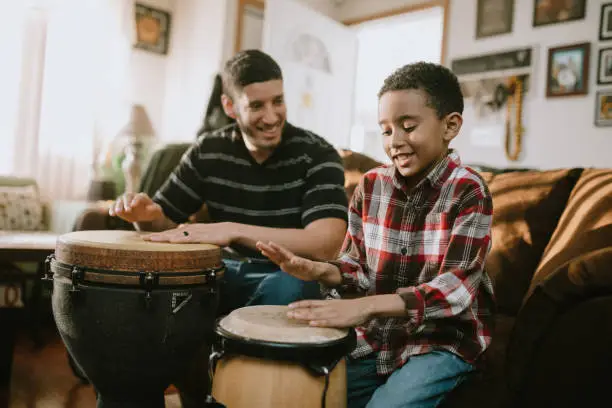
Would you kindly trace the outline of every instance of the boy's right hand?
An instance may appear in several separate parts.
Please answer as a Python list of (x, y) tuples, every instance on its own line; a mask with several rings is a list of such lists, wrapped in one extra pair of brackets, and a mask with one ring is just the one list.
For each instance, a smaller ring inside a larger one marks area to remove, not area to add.
[(264, 243), (260, 241), (255, 245), (261, 252), (265, 256), (278, 265), (285, 272), (295, 277), (304, 281), (321, 281), (328, 284), (331, 278), (334, 282), (336, 273), (340, 279), (340, 272), (337, 267), (327, 263), (314, 261), (301, 257), (297, 256), (287, 249), (273, 242)]
[(113, 205), (109, 209), (109, 215), (118, 217), (128, 222), (150, 222), (164, 217), (163, 211), (160, 205), (154, 202), (147, 194), (143, 193), (134, 194), (132, 193), (125, 193), (117, 199)]

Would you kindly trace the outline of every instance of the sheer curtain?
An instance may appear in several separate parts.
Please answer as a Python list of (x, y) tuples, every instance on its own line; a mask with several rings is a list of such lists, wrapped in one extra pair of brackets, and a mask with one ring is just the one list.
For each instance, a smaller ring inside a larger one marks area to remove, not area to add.
[[(0, 87), (9, 86), (0, 98), (1, 115), (0, 124), (3, 146), (12, 146), (1, 155), (0, 172), (37, 178), (42, 194), (54, 199), (75, 199), (84, 197), (91, 177), (92, 162), (98, 148), (117, 133), (127, 119), (131, 94), (129, 74), (130, 69), (132, 1), (119, 0), (31, 0), (8, 8), (15, 18), (7, 18), (11, 25), (0, 30), (13, 34), (10, 41), (2, 32), (0, 47), (0, 53), (10, 50), (9, 65), (2, 67)], [(7, 158), (7, 151), (13, 154)]]

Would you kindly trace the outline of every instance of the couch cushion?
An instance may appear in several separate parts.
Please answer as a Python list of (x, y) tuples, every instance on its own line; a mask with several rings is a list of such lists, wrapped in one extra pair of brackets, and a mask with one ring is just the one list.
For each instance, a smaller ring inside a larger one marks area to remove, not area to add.
[(576, 184), (569, 199), (565, 210), (545, 250), (540, 263), (531, 282), (527, 296), (532, 293), (535, 287), (572, 259), (592, 251), (612, 246), (612, 169), (586, 169)]
[(493, 199), (492, 249), (487, 259), (486, 268), (493, 281), (499, 312), (514, 316), (518, 311), (537, 265), (565, 207), (569, 196), (582, 170), (578, 169), (563, 169), (565, 170), (517, 172), (494, 175), (488, 183)]
[(38, 191), (35, 185), (30, 185), (26, 186), (0, 186), (0, 230), (12, 230), (33, 231), (43, 229), (43, 207), (38, 195)]

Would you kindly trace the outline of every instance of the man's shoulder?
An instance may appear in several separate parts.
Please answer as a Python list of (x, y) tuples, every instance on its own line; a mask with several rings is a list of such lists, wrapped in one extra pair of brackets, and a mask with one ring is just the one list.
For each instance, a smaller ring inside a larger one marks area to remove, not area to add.
[(286, 130), (288, 139), (287, 143), (291, 145), (297, 146), (301, 149), (308, 151), (314, 154), (332, 152), (340, 158), (339, 154), (334, 146), (323, 137), (309, 130), (287, 123)]
[(211, 131), (205, 132), (199, 136), (197, 140), (197, 144), (201, 146), (204, 145), (220, 145), (229, 143), (233, 142), (234, 138), (235, 124), (228, 124), (230, 125)]

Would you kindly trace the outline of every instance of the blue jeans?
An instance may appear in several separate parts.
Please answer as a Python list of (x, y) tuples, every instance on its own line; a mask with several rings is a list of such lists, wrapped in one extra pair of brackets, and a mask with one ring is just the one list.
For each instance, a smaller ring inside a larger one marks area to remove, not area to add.
[(316, 299), (321, 297), (319, 284), (315, 281), (311, 282), (306, 282), (292, 276), (280, 270), (278, 266), (270, 262), (262, 261), (246, 262), (229, 259), (223, 259), (226, 267), (224, 281), (221, 285), (219, 315), (224, 315), (239, 307), (257, 305), (287, 305), (297, 300), (310, 299)]
[(348, 359), (347, 368), (348, 408), (433, 408), (440, 404), (448, 392), (454, 388), (474, 370), (473, 366), (452, 353), (445, 351), (435, 351), (411, 357), (405, 365), (395, 371), (389, 376), (379, 376), (376, 372), (376, 362), (375, 357), (368, 357), (361, 359)]

